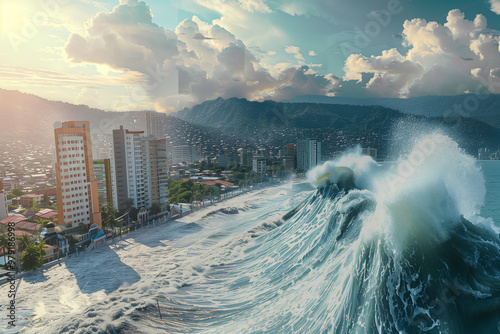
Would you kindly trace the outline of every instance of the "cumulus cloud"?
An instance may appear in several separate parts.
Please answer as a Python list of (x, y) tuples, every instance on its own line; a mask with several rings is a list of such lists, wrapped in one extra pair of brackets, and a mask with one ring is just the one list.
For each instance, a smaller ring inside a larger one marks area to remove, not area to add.
[(337, 78), (331, 74), (325, 76), (319, 75), (313, 70), (307, 66), (303, 66), (299, 68), (291, 68), (283, 72), (281, 81), (283, 84), (275, 89), (272, 96), (277, 100), (286, 100), (301, 95), (322, 95), (333, 96), (339, 84), (340, 79)]
[(285, 49), (285, 51), (286, 53), (294, 55), (294, 56), (296, 59), (304, 61), (304, 58), (300, 52), (300, 48), (296, 46), (287, 46)]
[(466, 20), (463, 13), (458, 10), (453, 10), (448, 13), (447, 22), (443, 25), (421, 19), (408, 20), (404, 23), (403, 44), (409, 48), (405, 56), (395, 49), (383, 51), (381, 55), (367, 57), (360, 54), (354, 54), (349, 56), (345, 63), (344, 69), (345, 73), (344, 80), (352, 80), (361, 81), (364, 74), (371, 74), (372, 78), (365, 85), (367, 91), (373, 95), (379, 96), (402, 97), (439, 94), (444, 95), (459, 94), (468, 91), (476, 91), (478, 87), (483, 87), (494, 93), (500, 93), (500, 87), (495, 76), (495, 69), (500, 68), (500, 59), (498, 31), (488, 30), (485, 16), (479, 15), (472, 21)]
[(314, 50), (310, 50), (308, 54), (310, 55), (308, 56), (317, 56), (318, 55)]
[[(90, 63), (104, 65), (126, 72), (132, 72), (141, 74), (144, 88), (159, 110), (172, 111), (199, 103), (207, 99), (237, 97), (255, 100), (268, 98), (278, 100), (291, 98), (297, 95), (310, 94), (332, 94), (340, 79), (330, 75), (321, 75), (306, 66), (300, 67), (289, 66), (276, 73), (271, 74), (249, 50), (244, 43), (227, 30), (216, 24), (204, 22), (196, 17), (182, 21), (174, 31), (161, 27), (152, 22), (152, 13), (146, 2), (135, 0), (123, 0), (110, 12), (101, 12), (87, 22), (85, 34), (71, 34), (65, 49), (68, 59), (76, 63)], [(248, 10), (263, 10), (262, 1), (246, 1), (240, 0), (241, 4), (245, 3)], [(291, 46), (289, 50), (298, 60), (304, 60), (298, 47)]]
[(500, 15), (500, 0), (490, 0), (491, 7), (491, 11), (493, 11), (495, 13)]

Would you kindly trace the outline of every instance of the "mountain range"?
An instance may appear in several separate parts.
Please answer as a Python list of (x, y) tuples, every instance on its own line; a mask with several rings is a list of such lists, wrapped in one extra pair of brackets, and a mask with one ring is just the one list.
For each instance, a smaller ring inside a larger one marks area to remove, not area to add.
[(428, 117), (452, 117), (457, 116), (468, 117), (479, 120), (495, 127), (500, 128), (500, 95), (490, 94), (461, 94), (463, 95), (443, 96), (430, 96), (416, 97), (404, 99), (398, 98), (357, 98), (333, 97), (313, 95), (300, 96), (285, 102), (295, 103), (299, 102), (310, 103), (333, 104), (362, 105), (369, 106), (381, 106), (399, 111), (408, 114), (420, 115)]
[[(500, 148), (500, 129), (492, 126), (476, 119), (460, 116), (445, 117), (441, 116), (429, 117), (405, 113), (385, 107), (373, 105), (364, 106), (345, 104), (289, 102), (283, 103), (271, 101), (255, 102), (235, 98), (225, 99), (218, 99), (204, 102), (191, 108), (179, 111), (177, 117), (195, 124), (201, 124), (218, 129), (227, 134), (257, 140), (264, 134), (274, 133), (275, 142), (270, 143), (282, 146), (287, 142), (296, 142), (297, 129), (303, 134), (310, 133), (319, 133), (324, 137), (337, 139), (330, 132), (342, 132), (342, 136), (347, 133), (355, 133), (360, 139), (360, 143), (364, 145), (362, 137), (372, 135), (371, 144), (375, 146), (387, 146), (387, 141), (382, 140), (393, 133), (395, 126), (403, 121), (414, 123), (416, 128), (424, 126), (441, 129), (451, 136), (464, 148), (472, 154), (477, 154), (477, 148), (485, 146), (495, 150)], [(275, 138), (284, 140), (279, 141)]]
[[(479, 147), (488, 147), (495, 150), (500, 148), (500, 129), (477, 119), (460, 116), (435, 116), (437, 107), (430, 108), (426, 116), (419, 115), (415, 110), (411, 113), (376, 105), (364, 105), (321, 103), (287, 102), (282, 103), (271, 101), (257, 102), (234, 98), (226, 99), (218, 98), (168, 116), (165, 125), (168, 142), (178, 144), (188, 142), (210, 148), (219, 153), (228, 150), (237, 145), (249, 145), (255, 147), (262, 145), (279, 148), (302, 137), (317, 137), (325, 141), (325, 149), (330, 152), (338, 152), (357, 142), (365, 146), (378, 147), (382, 150), (387, 146), (395, 126), (402, 121), (442, 128), (460, 143), (459, 144), (472, 154), (476, 154)], [(93, 139), (98, 141), (111, 135), (112, 131), (122, 125), (131, 130), (145, 130), (145, 117), (143, 111), (117, 112), (108, 112), (86, 106), (46, 100), (37, 96), (16, 91), (0, 89), (0, 142), (21, 140), (25, 142), (49, 144), (53, 143), (53, 128), (60, 122), (68, 120), (87, 120), (91, 122)], [(436, 105), (445, 105), (445, 100), (451, 103), (450, 97), (443, 97), (443, 101), (436, 97), (429, 97), (411, 101), (422, 101), (417, 106), (422, 109), (436, 101)], [(496, 96), (490, 96), (488, 114), (492, 124), (497, 116), (494, 112)], [(356, 102), (323, 97), (313, 98), (323, 101)], [(408, 101), (398, 101), (404, 108), (410, 108)], [(454, 101), (460, 101), (461, 96), (457, 96)], [(363, 100), (359, 103), (371, 104)], [(311, 97), (301, 97), (305, 99), (314, 99)]]

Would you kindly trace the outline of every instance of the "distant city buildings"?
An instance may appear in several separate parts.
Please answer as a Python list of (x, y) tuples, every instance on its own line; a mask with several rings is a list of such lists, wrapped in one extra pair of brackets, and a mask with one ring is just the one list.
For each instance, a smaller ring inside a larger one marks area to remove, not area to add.
[(148, 137), (152, 135), (155, 138), (165, 138), (164, 127), (164, 122), (166, 118), (166, 114), (153, 111), (147, 111), (146, 113), (146, 117), (147, 135)]
[(488, 148), (480, 148), (478, 151), (478, 159), (481, 160), (489, 160), (490, 158), (490, 152)]
[(55, 145), (57, 161), (55, 165), (57, 185), (57, 194), (58, 224), (73, 227), (83, 223), (87, 225), (94, 224), (101, 226), (101, 215), (99, 208), (97, 185), (94, 175), (90, 130), (89, 121), (73, 121), (62, 123), (62, 127), (55, 129)]
[(371, 157), (375, 160), (377, 160), (377, 150), (378, 149), (369, 147), (367, 148), (362, 148), (362, 154), (363, 154), (367, 155)]
[(172, 147), (172, 164), (187, 163), (193, 163), (197, 162), (201, 160), (201, 147), (197, 146), (185, 145), (177, 145)]
[(309, 139), (298, 140), (296, 145), (297, 159), (297, 170), (307, 171), (317, 165), (321, 162), (321, 143), (318, 139), (312, 138), (307, 138)]
[(492, 151), (489, 149), (485, 147), (483, 148), (478, 149), (478, 160), (496, 160), (500, 159), (500, 151)]
[(253, 157), (252, 164), (252, 168), (253, 172), (258, 173), (256, 174), (262, 175), (266, 174), (267, 168), (267, 159), (262, 155), (257, 155)]
[(8, 210), (7, 197), (4, 191), (3, 184), (0, 180), (0, 221), (8, 216)]
[(223, 155), (217, 156), (215, 159), (215, 163), (218, 167), (219, 166), (226, 168), (229, 168), (230, 166), (237, 165), (239, 162), (239, 156), (236, 154), (225, 154)]

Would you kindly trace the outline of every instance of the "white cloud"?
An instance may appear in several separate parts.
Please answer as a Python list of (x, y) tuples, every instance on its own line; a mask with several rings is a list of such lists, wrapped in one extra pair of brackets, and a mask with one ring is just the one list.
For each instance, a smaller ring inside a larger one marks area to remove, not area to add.
[(308, 54), (310, 56), (317, 56), (318, 55), (314, 50), (310, 50)]
[(407, 20), (404, 24), (403, 36), (405, 45), (409, 48), (406, 55), (402, 55), (395, 49), (383, 51), (381, 55), (368, 57), (358, 54), (350, 55), (345, 63), (344, 69), (345, 73), (344, 80), (361, 80), (365, 72), (374, 75), (365, 86), (368, 92), (374, 95), (397, 97), (401, 97), (425, 95), (445, 95), (458, 94), (468, 91), (475, 91), (479, 86), (483, 86), (493, 92), (500, 93), (500, 87), (495, 82), (491, 70), (500, 67), (499, 37), (497, 32), (486, 29), (486, 19), (481, 15), (477, 15), (473, 21), (466, 20), (463, 13), (458, 10), (453, 10), (448, 13), (447, 22), (443, 25), (421, 19)]
[(290, 99), (296, 96), (305, 95), (327, 95), (332, 96), (337, 88), (340, 80), (331, 74), (325, 76), (317, 75), (315, 71), (311, 70), (308, 66), (303, 66), (299, 68), (290, 68), (284, 71), (281, 79), (282, 85), (276, 87), (272, 93), (272, 97), (278, 101)]
[[(289, 66), (279, 71), (271, 72), (260, 64), (259, 60), (251, 53), (244, 43), (227, 30), (216, 23), (209, 24), (196, 17), (182, 21), (174, 31), (163, 28), (153, 23), (151, 10), (144, 2), (135, 0), (122, 0), (122, 4), (114, 8), (112, 12), (102, 12), (87, 22), (85, 35), (73, 34), (68, 41), (66, 47), (67, 56), (72, 62), (105, 65), (121, 71), (140, 73), (144, 79), (143, 86), (159, 110), (174, 110), (219, 97), (237, 97), (255, 100), (266, 98), (279, 100), (305, 94), (331, 94), (338, 84), (339, 79), (331, 75), (327, 76), (320, 75), (306, 66), (298, 68)], [(299, 60), (304, 60), (298, 47), (291, 46), (286, 49)]]
[(27, 87), (54, 87), (69, 86), (79, 88), (103, 86), (121, 86), (131, 84), (141, 84), (143, 77), (142, 75), (132, 72), (124, 74), (109, 73), (105, 75), (79, 75), (24, 67), (4, 66), (0, 66), (0, 76), (4, 85), (9, 86), (16, 86), (23, 90)]
[(301, 53), (300, 52), (300, 47), (294, 46), (288, 46), (285, 48), (285, 52), (289, 54), (293, 54), (296, 59), (304, 61), (305, 60)]
[(495, 13), (500, 15), (500, 0), (490, 0), (491, 7), (491, 11), (493, 11)]
[(248, 11), (253, 13), (254, 12), (271, 13), (272, 11), (265, 3), (264, 1), (260, 0), (239, 0), (239, 3), (240, 7)]

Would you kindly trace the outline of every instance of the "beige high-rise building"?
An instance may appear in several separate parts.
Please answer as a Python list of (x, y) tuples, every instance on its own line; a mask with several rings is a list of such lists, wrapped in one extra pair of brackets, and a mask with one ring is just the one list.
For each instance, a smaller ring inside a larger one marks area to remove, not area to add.
[(97, 184), (94, 174), (90, 130), (90, 126), (88, 121), (72, 121), (62, 123), (62, 127), (55, 129), (55, 135), (56, 155), (57, 159), (56, 166), (58, 219), (58, 224), (73, 227), (83, 224), (89, 225), (94, 224), (101, 226), (101, 214), (99, 208), (99, 204)]

